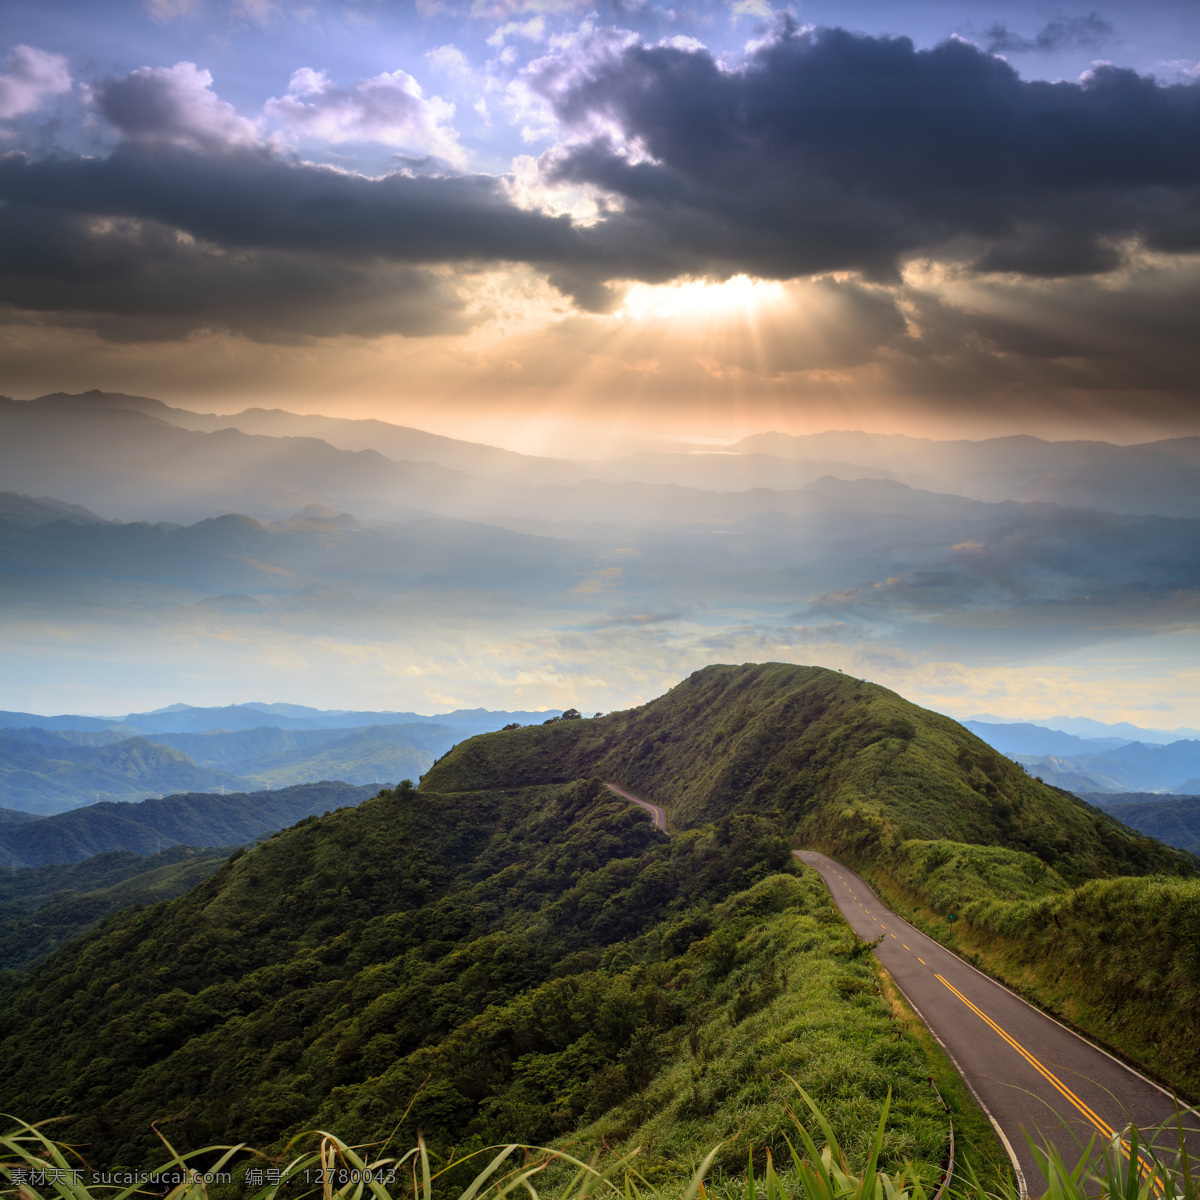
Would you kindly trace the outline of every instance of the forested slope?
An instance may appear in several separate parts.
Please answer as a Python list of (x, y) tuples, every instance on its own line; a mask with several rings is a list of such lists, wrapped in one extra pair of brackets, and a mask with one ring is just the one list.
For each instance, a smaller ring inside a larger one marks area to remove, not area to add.
[[(925, 1082), (931, 1063), (918, 1044), (897, 1035), (866, 959), (811, 874), (801, 875), (772, 822), (749, 814), (666, 838), (643, 813), (589, 780), (569, 784), (446, 796), (403, 788), (286, 830), (233, 860), (187, 896), (156, 907), (117, 915), (0, 993), (0, 1109), (38, 1119), (70, 1115), (57, 1136), (89, 1145), (89, 1156), (115, 1165), (141, 1162), (158, 1152), (152, 1121), (169, 1116), (172, 1141), (185, 1146), (244, 1139), (264, 1146), (316, 1124), (355, 1142), (424, 1132), (435, 1153), (497, 1140), (542, 1141), (565, 1135), (591, 1147), (634, 1139), (648, 1145), (647, 1170), (676, 1170), (724, 1138), (731, 1171), (769, 1144), (782, 1153), (784, 1070), (800, 1075), (854, 1146), (892, 1087), (897, 1101), (887, 1160), (914, 1158), (936, 1179), (946, 1118)], [(987, 1159), (991, 1137), (982, 1125), (980, 1154)]]
[(1106, 874), (1178, 870), (1189, 860), (1062, 791), (1044, 785), (953, 720), (914, 705), (889, 690), (824, 668), (771, 664), (706, 667), (647, 705), (594, 720), (565, 721), (470, 739), (446, 756), (424, 777), (422, 786), (442, 792), (547, 783), (595, 775), (618, 782), (666, 808), (674, 826), (684, 828), (738, 812), (772, 813), (801, 842), (818, 842), (832, 851), (876, 858), (906, 839), (941, 839), (1000, 846), (1032, 853), (1068, 881)]
[(147, 857), (130, 851), (107, 852), (73, 865), (57, 865), (0, 872), (0, 971), (29, 968), (103, 918), (136, 905), (155, 904), (184, 894), (220, 867), (234, 847), (198, 849), (180, 845)]
[(0, 854), (10, 866), (39, 866), (56, 863), (78, 863), (96, 854), (128, 849), (147, 856), (177, 842), (199, 848), (238, 845), (291, 824), (301, 818), (364, 801), (378, 790), (372, 786), (354, 786), (338, 782), (322, 781), (268, 791), (253, 792), (176, 794), (137, 802), (104, 802), (79, 808), (50, 817), (0, 828)]
[(707, 667), (647, 706), (589, 721), (571, 721), (478, 737), (459, 745), (425, 776), (422, 785), (445, 791), (598, 774), (664, 806), (676, 828), (737, 813), (760, 813), (777, 821), (796, 845), (818, 846), (868, 875), (886, 899), (932, 934), (955, 945), (1029, 996), (1182, 1089), (1200, 1095), (1200, 990), (1200, 884), (1195, 856), (1157, 842), (1070, 794), (1043, 784), (949, 718), (921, 709), (883, 688), (826, 669), (775, 664)]

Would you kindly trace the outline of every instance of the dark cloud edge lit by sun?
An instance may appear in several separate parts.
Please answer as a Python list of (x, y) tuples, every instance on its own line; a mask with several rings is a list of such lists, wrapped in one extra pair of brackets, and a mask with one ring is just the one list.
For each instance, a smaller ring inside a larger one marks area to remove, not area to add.
[[(974, 435), (1018, 431), (1131, 440), (1189, 432), (1196, 368), (1192, 342), (1200, 178), (1200, 85), (1184, 59), (1157, 73), (1094, 57), (1119, 39), (1119, 15), (1067, 14), (1017, 30), (975, 4), (971, 29), (924, 39), (809, 23), (807, 13), (739, 3), (683, 25), (659, 12), (425, 8), (404, 18), (426, 41), (388, 72), (327, 71), (312, 28), (288, 76), (263, 70), (266, 99), (229, 101), (202, 53), (221, 21), (228, 37), (265, 37), (268, 25), (333, 22), (325, 8), (306, 18), (272, 5), (222, 8), (162, 2), (126, 12), (164, 40), (158, 60), (110, 64), (60, 45), (12, 46), (0, 87), (0, 283), (9, 394), (99, 385), (234, 408), (252, 397), (355, 415), (492, 412), (576, 412), (604, 402), (611, 420), (701, 435), (769, 428), (872, 427)], [(1068, 48), (1094, 62), (1073, 78), (1041, 78), (1038, 59)], [(169, 62), (188, 34), (195, 53)]]

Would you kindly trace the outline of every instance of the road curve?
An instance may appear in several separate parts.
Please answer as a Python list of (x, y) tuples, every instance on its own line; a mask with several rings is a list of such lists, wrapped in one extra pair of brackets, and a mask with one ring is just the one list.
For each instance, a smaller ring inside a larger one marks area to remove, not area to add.
[(605, 786), (611, 791), (648, 811), (652, 816), (656, 827), (664, 833), (668, 832), (667, 827), (667, 818), (665, 810), (661, 807), (638, 797), (630, 792), (606, 780)]
[[(1099, 1146), (1131, 1123), (1147, 1134), (1175, 1115), (1171, 1094), (1033, 1007), (891, 912), (859, 876), (821, 853), (794, 850), (796, 857), (819, 873), (852, 929), (864, 940), (884, 939), (874, 951), (927, 1027), (946, 1050), (996, 1128), (1017, 1169), (1022, 1195), (1041, 1184), (1041, 1175), (1025, 1136), (1026, 1131), (1039, 1143), (1049, 1139), (1072, 1166), (1094, 1134)], [(1200, 1153), (1200, 1136), (1188, 1135), (1189, 1154)]]

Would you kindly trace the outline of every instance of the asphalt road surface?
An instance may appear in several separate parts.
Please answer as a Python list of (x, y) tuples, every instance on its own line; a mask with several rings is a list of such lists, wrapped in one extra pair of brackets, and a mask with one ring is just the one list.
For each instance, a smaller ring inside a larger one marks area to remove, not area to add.
[[(947, 1052), (997, 1130), (1019, 1172), (1022, 1194), (1042, 1192), (1042, 1177), (1025, 1136), (1026, 1130), (1039, 1144), (1049, 1139), (1072, 1167), (1094, 1134), (1099, 1147), (1132, 1123), (1146, 1135), (1175, 1116), (1174, 1102), (1166, 1091), (1014, 995), (888, 910), (860, 876), (818, 852), (795, 851), (796, 857), (819, 872), (849, 925), (865, 940), (884, 939), (875, 952), (915, 1010)], [(1200, 1153), (1200, 1136), (1188, 1135), (1189, 1154)], [(1169, 1133), (1164, 1139), (1166, 1148), (1173, 1144)]]
[(667, 833), (667, 819), (665, 810), (659, 806), (644, 800), (624, 789), (610, 782), (606, 782), (605, 786), (616, 794), (648, 811), (652, 816), (656, 827), (663, 832)]

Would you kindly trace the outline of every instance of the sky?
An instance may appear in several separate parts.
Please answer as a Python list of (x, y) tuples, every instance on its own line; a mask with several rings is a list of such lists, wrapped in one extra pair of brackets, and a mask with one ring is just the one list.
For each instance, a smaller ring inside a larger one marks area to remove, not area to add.
[[(226, 415), (251, 407), (382, 420), (526, 452), (596, 458), (637, 450), (719, 447), (752, 434), (855, 430), (957, 440), (1020, 434), (1132, 444), (1196, 434), (1200, 232), (1200, 14), (1193, 0), (793, 0), (27, 0), (0, 0), (0, 394), (21, 399), (98, 388)], [(1194, 608), (1182, 523), (1114, 551), (1097, 533), (1090, 576), (1066, 565), (1080, 546), (989, 525), (987, 548), (969, 531), (929, 542), (893, 573), (886, 544), (833, 584), (803, 563), (764, 600), (654, 572), (648, 552), (639, 597), (621, 545), (574, 529), (561, 535), (585, 565), (556, 592), (488, 605), (468, 590), (381, 618), (360, 596), (308, 618), (302, 577), (246, 615), (172, 582), (118, 595), (101, 614), (29, 593), (0, 650), (11, 671), (7, 707), (112, 712), (183, 701), (284, 700), (344, 708), (613, 707), (648, 699), (705, 662), (772, 658), (842, 667), (954, 715), (1085, 715), (1150, 725), (1199, 724)], [(911, 583), (948, 597), (935, 620), (909, 595), (901, 619), (812, 615), (822, 596), (891, 596)], [(664, 532), (653, 563), (697, 568)], [(1110, 589), (1103, 616), (1086, 616), (1093, 585)], [(771, 536), (763, 535), (754, 569), (774, 570)]]
[(1200, 16), (1191, 0), (1053, 4), (1014, 0), (845, 0), (573, 3), (569, 0), (5, 0), (0, 13), (0, 341), (8, 396), (102, 387), (223, 413), (254, 405), (395, 421), (527, 450), (585, 453), (667, 439), (718, 442), (773, 428), (797, 434), (839, 427), (969, 438), (1016, 432), (1140, 442), (1194, 430)]

